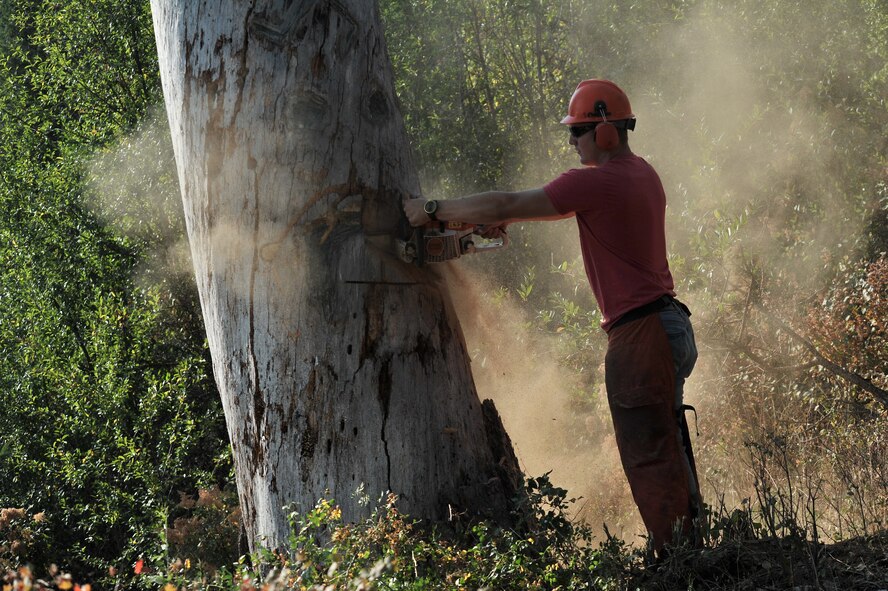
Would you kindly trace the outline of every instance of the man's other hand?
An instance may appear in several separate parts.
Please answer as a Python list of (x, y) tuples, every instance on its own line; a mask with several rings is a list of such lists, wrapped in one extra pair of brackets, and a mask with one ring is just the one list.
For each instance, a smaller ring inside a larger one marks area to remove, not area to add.
[(481, 226), (477, 228), (478, 232), (477, 233), (482, 237), (486, 239), (502, 239), (506, 237), (507, 233), (506, 229), (509, 224), (504, 222), (503, 224), (495, 225)]

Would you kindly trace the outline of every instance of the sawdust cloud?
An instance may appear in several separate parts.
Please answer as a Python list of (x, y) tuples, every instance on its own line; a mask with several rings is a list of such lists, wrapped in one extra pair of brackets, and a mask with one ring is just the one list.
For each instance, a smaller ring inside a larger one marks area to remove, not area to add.
[[(711, 502), (722, 496), (730, 508), (753, 494), (752, 480), (743, 461), (744, 442), (735, 426), (739, 418), (724, 413), (748, 412), (725, 403), (725, 394), (713, 386), (723, 373), (724, 354), (717, 343), (707, 339), (707, 324), (727, 292), (745, 289), (749, 264), (766, 268), (775, 276), (789, 278), (796, 288), (792, 295), (799, 303), (822, 289), (829, 266), (824, 261), (851, 258), (864, 233), (865, 217), (846, 186), (839, 186), (835, 171), (855, 166), (858, 155), (838, 139), (858, 125), (848, 113), (816, 99), (821, 73), (807, 70), (806, 58), (797, 44), (798, 34), (767, 38), (743, 25), (749, 20), (729, 7), (714, 11), (702, 5), (685, 19), (666, 26), (650, 42), (650, 72), (629, 81), (629, 90), (639, 121), (638, 131), (630, 136), (634, 150), (648, 158), (661, 173), (671, 206), (667, 212), (667, 237), (679, 293), (697, 311), (694, 320), (701, 356), (686, 389), (686, 399), (699, 410), (700, 435), (695, 444), (706, 499)], [(697, 271), (690, 266), (701, 231), (720, 253), (717, 265), (708, 267), (711, 282), (705, 295), (695, 299), (695, 289), (683, 289), (683, 282)], [(794, 21), (794, 28), (805, 32), (805, 38), (823, 39), (831, 36), (831, 15), (812, 10)], [(834, 41), (846, 45), (845, 55), (854, 55), (857, 40), (852, 33)], [(734, 233), (717, 235), (711, 229), (728, 226), (727, 220), (735, 220)], [(791, 239), (786, 234), (791, 226), (800, 234)], [(778, 63), (785, 71), (767, 73)], [(781, 84), (783, 79), (793, 79), (796, 84)]]
[(602, 533), (600, 527), (604, 522), (612, 533), (629, 537), (642, 534), (643, 530), (631, 502), (631, 494), (623, 476), (612, 428), (606, 407), (578, 414), (571, 399), (575, 375), (559, 366), (559, 360), (554, 356), (552, 339), (528, 329), (526, 312), (513, 300), (498, 297), (480, 272), (461, 265), (452, 265), (448, 271), (448, 282), (472, 362), (472, 373), (480, 399), (492, 399), (496, 404), (525, 476), (536, 477), (549, 473), (551, 483), (568, 491), (568, 499), (574, 498), (570, 511), (572, 517), (586, 520), (598, 534)]
[[(588, 77), (613, 78), (628, 91), (639, 126), (629, 139), (634, 151), (652, 162), (661, 174), (670, 204), (667, 214), (667, 235), (679, 296), (692, 306), (700, 351), (699, 362), (685, 389), (685, 401), (697, 407), (699, 436), (695, 438), (704, 496), (709, 502), (722, 497), (730, 508), (752, 493), (750, 480), (737, 456), (744, 442), (726, 439), (719, 426), (732, 418), (716, 415), (727, 410), (713, 385), (722, 370), (723, 356), (700, 336), (712, 311), (689, 290), (682, 291), (694, 242), (707, 222), (727, 217), (738, 220), (738, 233), (729, 238), (714, 280), (729, 288), (741, 281), (740, 259), (756, 259), (795, 277), (802, 289), (816, 290), (822, 285), (823, 257), (851, 254), (866, 220), (835, 197), (841, 191), (831, 178), (830, 163), (837, 159), (853, 161), (853, 149), (841, 155), (824, 141), (832, 128), (855, 125), (837, 110), (825, 108), (812, 100), (817, 79), (791, 99), (789, 109), (777, 111), (770, 106), (777, 91), (751, 56), (762, 54), (728, 9), (714, 13), (701, 9), (645, 39), (648, 68), (627, 76), (603, 70), (588, 71)], [(595, 528), (602, 523), (628, 540), (643, 532), (618, 458), (605, 402), (594, 415), (578, 416), (569, 401), (571, 382), (537, 332), (527, 329), (528, 314), (515, 304), (494, 296), (498, 286), (462, 262), (451, 285), (470, 352), (479, 396), (495, 401), (528, 477), (551, 471), (552, 482), (580, 499), (573, 512)], [(810, 253), (788, 252), (780, 227), (784, 218), (795, 214), (778, 210), (781, 194), (799, 194), (824, 216), (799, 248)], [(537, 243), (556, 244), (561, 251), (579, 253), (574, 230), (555, 239), (541, 224), (529, 224), (522, 239), (530, 259)], [(776, 38), (769, 47), (771, 64), (797, 60), (797, 48)], [(785, 130), (776, 143), (764, 143), (762, 130), (776, 125)], [(572, 151), (565, 149), (562, 169), (579, 166)], [(549, 177), (527, 177), (521, 189), (546, 183)], [(825, 22), (797, 23), (816, 36)], [(540, 171), (540, 163), (528, 163), (525, 170)], [(520, 277), (511, 278), (510, 286), (520, 285)]]
[[(174, 282), (195, 289), (194, 252), (187, 235), (185, 217), (168, 122), (163, 105), (151, 110), (134, 131), (115, 144), (95, 154), (89, 164), (87, 202), (92, 211), (112, 229), (138, 247), (148, 247), (134, 273), (137, 284), (148, 286), (164, 282)], [(197, 256), (212, 256), (217, 264), (223, 260), (241, 260), (241, 268), (253, 266), (253, 251), (256, 235), (263, 238), (259, 254), (262, 263), (269, 266), (268, 283), (278, 290), (286, 289), (292, 298), (295, 286), (301, 283), (292, 276), (299, 271), (300, 265), (281, 266), (272, 264), (275, 258), (291, 261), (299, 259), (292, 240), (286, 238), (290, 229), (281, 219), (267, 220), (246, 226), (230, 217), (215, 223), (208, 231), (206, 248), (201, 248)], [(251, 288), (244, 276), (227, 278), (225, 288), (241, 296), (248, 294)]]
[(117, 143), (96, 153), (88, 165), (87, 203), (94, 213), (120, 235), (137, 244), (150, 245), (151, 249), (136, 272), (137, 280), (147, 285), (159, 280), (192, 281), (193, 271), (190, 248), (185, 232), (185, 222), (171, 140), (165, 111), (162, 106), (150, 111), (136, 129)]

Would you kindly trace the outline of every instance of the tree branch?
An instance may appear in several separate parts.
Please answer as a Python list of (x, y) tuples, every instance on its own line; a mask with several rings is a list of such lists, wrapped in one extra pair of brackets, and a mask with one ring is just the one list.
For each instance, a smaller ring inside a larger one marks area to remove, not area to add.
[(865, 378), (829, 360), (807, 339), (794, 330), (785, 322), (766, 309), (761, 303), (757, 303), (757, 307), (770, 319), (775, 322), (788, 334), (803, 345), (822, 367), (869, 393), (888, 410), (888, 391), (878, 387)]

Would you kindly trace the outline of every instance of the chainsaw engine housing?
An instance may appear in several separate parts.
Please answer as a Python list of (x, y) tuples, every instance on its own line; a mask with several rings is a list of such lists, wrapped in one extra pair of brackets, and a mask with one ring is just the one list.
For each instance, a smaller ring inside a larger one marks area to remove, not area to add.
[(427, 263), (439, 263), (457, 259), (462, 255), (501, 248), (506, 244), (506, 239), (486, 240), (475, 234), (478, 230), (477, 226), (455, 222), (435, 222), (421, 228), (413, 228), (409, 238), (398, 241), (398, 254), (402, 260), (422, 266)]

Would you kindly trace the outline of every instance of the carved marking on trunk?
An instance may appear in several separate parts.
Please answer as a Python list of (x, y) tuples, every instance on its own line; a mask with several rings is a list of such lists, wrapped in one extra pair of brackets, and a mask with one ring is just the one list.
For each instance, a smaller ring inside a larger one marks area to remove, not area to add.
[(336, 194), (336, 199), (321, 213), (316, 217), (303, 223), (312, 225), (324, 224), (328, 227), (321, 239), (322, 244), (344, 216), (360, 213), (354, 210), (353, 197), (358, 196), (376, 195), (379, 191), (363, 184), (356, 176), (356, 170), (352, 167), (347, 182), (328, 186), (318, 190), (308, 198), (299, 211), (275, 239), (265, 243), (260, 248), (262, 259), (267, 262), (272, 261), (279, 251), (280, 246), (294, 228), (302, 223), (309, 211), (323, 199)]
[(275, 48), (282, 48), (293, 49), (304, 37), (308, 29), (307, 25), (302, 22), (304, 18), (313, 7), (313, 2), (303, 2), (296, 5), (295, 10), (291, 9), (285, 17), (274, 21), (265, 13), (255, 14), (252, 19), (248, 20), (248, 30), (251, 35), (267, 44), (271, 45)]
[[(293, 102), (289, 115), (296, 128), (303, 130), (317, 131), (326, 128), (330, 107), (326, 94), (316, 89), (305, 89), (299, 91)], [(290, 157), (289, 152), (284, 151), (285, 156)]]

